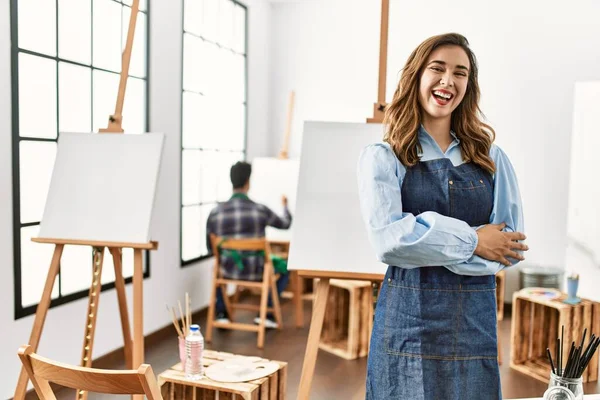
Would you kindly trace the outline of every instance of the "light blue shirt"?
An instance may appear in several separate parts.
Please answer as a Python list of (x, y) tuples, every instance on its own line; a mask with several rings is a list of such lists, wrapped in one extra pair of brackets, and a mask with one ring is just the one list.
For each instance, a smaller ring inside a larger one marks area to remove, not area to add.
[[(360, 155), (358, 163), (358, 181), (361, 210), (367, 229), (370, 241), (376, 252), (378, 260), (386, 264), (406, 268), (433, 266), (444, 266), (452, 272), (463, 275), (494, 275), (504, 267), (501, 263), (484, 259), (473, 254), (479, 240), (476, 231), (479, 227), (471, 227), (466, 222), (430, 211), (415, 215), (403, 212), (401, 193), (401, 189), (406, 170), (387, 143), (377, 143), (365, 147)], [(493, 176), (494, 184), (494, 203), (489, 222), (493, 224), (505, 223), (507, 232), (524, 232), (522, 208), (518, 184), (514, 170), (506, 154), (496, 145), (491, 145), (490, 154), (497, 168)], [(418, 138), (422, 147), (421, 162), (447, 157), (456, 166), (461, 165), (463, 161), (458, 138), (452, 133), (454, 140), (444, 153), (432, 137), (421, 127)], [(514, 259), (509, 259), (514, 266), (518, 261)]]

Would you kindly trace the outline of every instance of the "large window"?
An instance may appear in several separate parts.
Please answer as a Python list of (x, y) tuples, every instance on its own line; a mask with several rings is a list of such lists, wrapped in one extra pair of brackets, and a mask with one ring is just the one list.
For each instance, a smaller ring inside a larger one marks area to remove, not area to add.
[[(34, 313), (43, 289), (54, 246), (34, 243), (30, 240), (38, 234), (56, 153), (56, 145), (60, 132), (95, 132), (108, 126), (108, 118), (114, 111), (121, 67), (121, 55), (125, 44), (131, 9), (131, 0), (11, 0), (12, 71), (13, 181), (15, 285), (15, 319)], [(142, 133), (147, 131), (147, 2), (142, 0), (138, 17), (123, 113), (123, 129), (128, 133)], [(66, 246), (61, 260), (60, 273), (54, 286), (52, 306), (87, 296), (92, 277), (92, 251), (88, 246)], [(103, 289), (114, 287), (114, 270), (110, 254), (106, 251), (102, 277)], [(133, 251), (123, 251), (123, 273), (130, 277), (133, 271)]]
[(182, 157), (181, 214), (181, 257), (183, 265), (202, 259), (208, 254), (205, 239), (205, 227), (208, 214), (218, 201), (227, 200), (231, 194), (229, 171), (232, 164), (245, 158), (246, 137), (247, 93), (247, 52), (246, 48), (247, 8), (232, 0), (184, 0), (183, 25)]

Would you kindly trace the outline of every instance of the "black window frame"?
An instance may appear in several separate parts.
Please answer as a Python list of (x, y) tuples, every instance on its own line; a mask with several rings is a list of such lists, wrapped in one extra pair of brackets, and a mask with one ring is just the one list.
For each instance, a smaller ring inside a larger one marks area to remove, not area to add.
[[(180, 222), (179, 231), (180, 247), (179, 251), (180, 257), (180, 266), (183, 268), (212, 257), (211, 250), (206, 254), (186, 260), (183, 259), (183, 208), (189, 205), (183, 205), (183, 151), (187, 149), (183, 145), (183, 96), (186, 91), (183, 84), (184, 76), (184, 46), (183, 42), (186, 34), (189, 34), (227, 50), (233, 50), (226, 47), (221, 46), (218, 42), (214, 42), (196, 34), (185, 31), (185, 0), (182, 0), (182, 23), (181, 46), (182, 50), (181, 55), (181, 100), (180, 121), (181, 125), (180, 134), (180, 196), (179, 200), (180, 212)], [(247, 5), (237, 0), (227, 0), (241, 7), (245, 10), (244, 55), (245, 60), (244, 71), (244, 102), (246, 109), (244, 129), (244, 145), (242, 151), (223, 150), (223, 152), (230, 153), (243, 153), (245, 161), (247, 158), (247, 143), (249, 106), (248, 101), (248, 58), (249, 54), (248, 43), (248, 39), (249, 11)], [(216, 205), (216, 202), (200, 202), (191, 206), (199, 206), (212, 204)], [(221, 152), (217, 149), (206, 149), (198, 148), (193, 150)], [(205, 240), (202, 236), (199, 240)]]
[[(19, 149), (21, 140), (40, 142), (57, 142), (60, 135), (60, 117), (58, 67), (58, 62), (89, 68), (91, 72), (96, 70), (112, 73), (115, 71), (93, 66), (93, 28), (94, 2), (99, 0), (90, 0), (91, 57), (89, 65), (66, 59), (59, 58), (58, 50), (59, 36), (58, 31), (59, 13), (58, 0), (54, 0), (56, 9), (56, 55), (52, 56), (27, 49), (19, 49), (18, 44), (18, 0), (10, 0), (11, 68), (12, 166), (13, 231), (14, 311), (14, 321), (36, 313), (38, 303), (24, 307), (22, 306), (21, 244), (21, 229), (26, 227), (39, 225), (40, 222), (21, 223), (20, 176), (20, 156)], [(18, 59), (20, 53), (28, 54), (57, 62), (57, 77), (56, 81), (57, 93), (57, 136), (53, 139), (48, 138), (20, 137), (19, 104), (19, 68)], [(150, 1), (146, 1), (146, 10), (138, 10), (146, 15), (146, 28), (145, 81), (145, 131), (148, 131), (149, 124), (150, 86)], [(57, 277), (59, 295), (50, 302), (51, 309), (89, 296), (89, 288), (62, 296), (61, 291), (61, 277), (60, 268)], [(150, 251), (144, 250), (144, 279), (150, 278)], [(114, 281), (101, 285), (101, 292), (115, 288), (115, 284)], [(123, 1), (115, 0), (101, 0), (110, 1), (130, 8), (132, 7)], [(92, 101), (91, 123), (93, 124), (94, 105)], [(132, 277), (125, 278), (125, 284), (132, 283)], [(92, 76), (91, 95), (93, 99), (93, 78)], [(105, 116), (108, 125), (109, 115)], [(122, 26), (129, 26), (122, 21)], [(48, 259), (48, 267), (52, 260)]]

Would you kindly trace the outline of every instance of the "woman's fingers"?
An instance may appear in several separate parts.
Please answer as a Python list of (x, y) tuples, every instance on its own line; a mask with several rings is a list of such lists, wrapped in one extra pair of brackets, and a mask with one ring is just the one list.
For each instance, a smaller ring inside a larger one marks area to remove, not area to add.
[(517, 242), (511, 242), (510, 244), (510, 248), (514, 250), (518, 250), (525, 251), (529, 250), (529, 248), (526, 244)]
[(512, 264), (504, 257), (500, 257), (499, 262), (506, 266), (511, 266)]
[(505, 257), (510, 257), (521, 261), (525, 259), (524, 256), (513, 251), (509, 251), (505, 253)]
[(504, 235), (508, 238), (513, 241), (520, 240), (525, 240), (526, 238), (526, 237), (523, 233), (519, 232), (504, 232)]

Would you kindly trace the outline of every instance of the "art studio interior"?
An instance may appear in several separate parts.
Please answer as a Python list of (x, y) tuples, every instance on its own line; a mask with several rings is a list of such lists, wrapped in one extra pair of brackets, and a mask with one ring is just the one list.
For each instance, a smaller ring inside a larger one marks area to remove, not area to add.
[(0, 194), (0, 399), (105, 399), (306, 400), (600, 400), (600, 179), (596, 153), (600, 145), (600, 1), (517, 1), (285, 0), (5, 0), (0, 9)]

